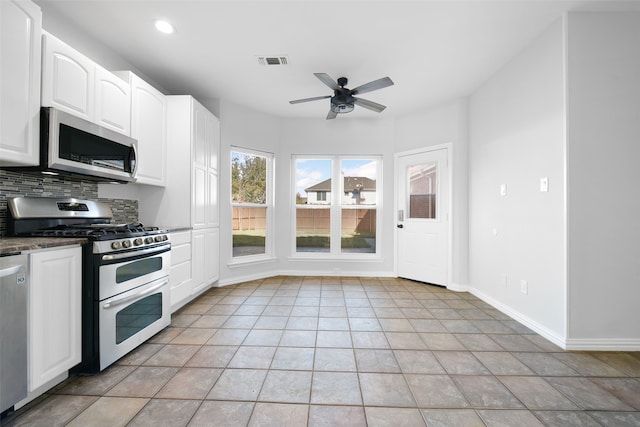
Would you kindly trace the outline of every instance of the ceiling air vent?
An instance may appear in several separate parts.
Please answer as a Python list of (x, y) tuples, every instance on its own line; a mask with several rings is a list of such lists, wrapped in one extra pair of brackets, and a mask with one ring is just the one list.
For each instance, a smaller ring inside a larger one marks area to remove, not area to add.
[(288, 63), (288, 57), (285, 55), (274, 55), (270, 56), (258, 56), (258, 60), (259, 64), (264, 66), (283, 65), (287, 65)]

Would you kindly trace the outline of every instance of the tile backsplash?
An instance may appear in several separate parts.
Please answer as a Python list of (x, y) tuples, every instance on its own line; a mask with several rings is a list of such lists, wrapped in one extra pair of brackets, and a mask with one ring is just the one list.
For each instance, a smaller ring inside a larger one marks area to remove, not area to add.
[(109, 205), (113, 211), (113, 223), (126, 223), (138, 220), (138, 201), (123, 199), (104, 199), (98, 198), (98, 187), (97, 182), (58, 176), (44, 176), (40, 174), (34, 174), (7, 170), (0, 170), (0, 237), (6, 236), (7, 228), (7, 218), (9, 214), (7, 210), (7, 197), (24, 196), (47, 197), (71, 197), (101, 201)]

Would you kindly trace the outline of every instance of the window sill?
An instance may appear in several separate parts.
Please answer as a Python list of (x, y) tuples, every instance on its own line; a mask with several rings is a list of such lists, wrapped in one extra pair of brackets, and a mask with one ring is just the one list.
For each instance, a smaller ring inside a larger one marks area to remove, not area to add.
[(276, 257), (268, 256), (246, 256), (244, 257), (238, 257), (227, 263), (227, 266), (232, 269), (242, 267), (249, 265), (263, 264), (268, 263), (274, 262), (278, 259)]
[(355, 262), (378, 263), (383, 262), (383, 257), (373, 254), (368, 256), (364, 256), (361, 254), (343, 254), (339, 256), (328, 254), (319, 254), (315, 255), (305, 254), (296, 254), (288, 257), (288, 261), (299, 261), (305, 262), (309, 261), (316, 262)]

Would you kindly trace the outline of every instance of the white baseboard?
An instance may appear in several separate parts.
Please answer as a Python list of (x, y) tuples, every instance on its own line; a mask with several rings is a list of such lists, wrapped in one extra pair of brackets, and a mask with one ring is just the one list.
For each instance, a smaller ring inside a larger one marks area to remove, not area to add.
[(571, 339), (572, 338), (566, 340), (566, 344), (565, 349), (570, 350), (610, 351), (640, 351), (640, 339), (609, 338), (601, 339), (587, 339), (577, 338)]
[(219, 280), (218, 285), (220, 287), (241, 283), (254, 280), (259, 280), (276, 276), (313, 276), (366, 277), (397, 277), (393, 272), (383, 272), (377, 271), (373, 272), (365, 271), (329, 271), (321, 270), (315, 271), (303, 270), (283, 270), (277, 271), (262, 272), (257, 274), (241, 276), (236, 276), (229, 278)]
[(469, 285), (465, 285), (454, 283), (449, 284), (445, 287), (449, 290), (456, 292), (471, 292), (471, 289)]
[(312, 271), (306, 270), (302, 271), (296, 270), (284, 270), (279, 272), (279, 275), (290, 276), (310, 276), (345, 277), (397, 277), (393, 272), (369, 271), (333, 271), (335, 270), (329, 271), (322, 270)]
[(277, 271), (266, 271), (258, 273), (249, 275), (240, 276), (236, 276), (224, 279), (220, 279), (217, 284), (217, 287), (221, 287), (255, 280), (259, 280), (275, 276), (280, 275)]
[(469, 286), (468, 291), (490, 305), (514, 319), (558, 346), (564, 349), (567, 349), (566, 338), (557, 334), (534, 320), (507, 306), (478, 290)]

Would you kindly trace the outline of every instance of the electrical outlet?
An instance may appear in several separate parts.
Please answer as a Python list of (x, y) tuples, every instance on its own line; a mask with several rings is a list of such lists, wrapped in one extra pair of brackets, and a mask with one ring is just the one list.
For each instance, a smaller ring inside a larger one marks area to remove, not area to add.
[(547, 176), (542, 178), (540, 178), (540, 192), (548, 192), (549, 188), (549, 184)]
[(522, 280), (520, 281), (521, 287), (521, 292), (524, 294), (528, 294), (528, 283), (526, 280)]

